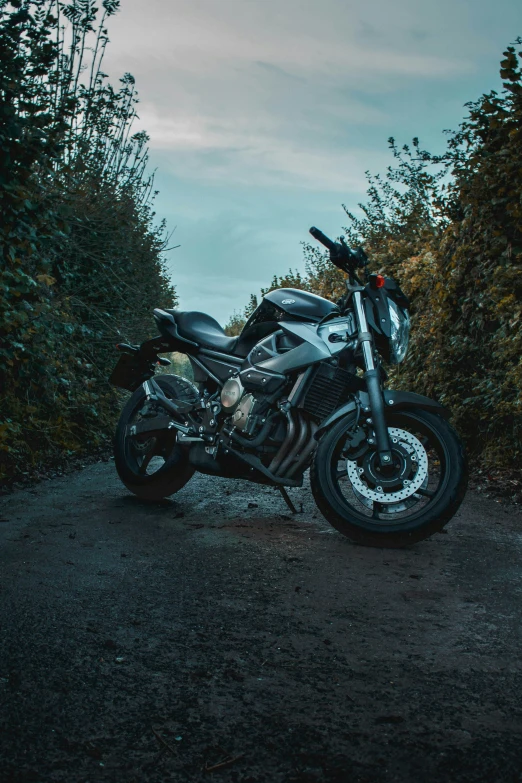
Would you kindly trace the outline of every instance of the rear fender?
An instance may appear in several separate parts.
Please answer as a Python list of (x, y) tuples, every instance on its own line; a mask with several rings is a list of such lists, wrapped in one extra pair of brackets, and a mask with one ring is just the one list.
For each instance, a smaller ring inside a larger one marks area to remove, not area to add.
[(173, 350), (170, 342), (166, 342), (164, 337), (160, 335), (142, 343), (139, 347), (123, 344), (117, 346), (121, 353), (118, 361), (109, 378), (109, 382), (114, 386), (133, 392), (144, 382), (152, 378), (155, 372), (155, 364), (171, 364), (168, 360), (159, 358), (158, 354), (162, 352), (169, 352)]
[[(422, 395), (410, 392), (384, 390), (385, 410), (391, 410), (412, 409), (416, 408), (430, 411), (447, 419), (450, 414), (447, 408), (446, 408), (436, 401)], [(369, 408), (369, 398), (367, 393), (361, 391), (354, 394), (353, 399), (338, 409), (323, 421), (315, 434), (315, 438), (319, 439), (326, 430), (343, 417), (349, 414), (353, 414), (362, 408)]]

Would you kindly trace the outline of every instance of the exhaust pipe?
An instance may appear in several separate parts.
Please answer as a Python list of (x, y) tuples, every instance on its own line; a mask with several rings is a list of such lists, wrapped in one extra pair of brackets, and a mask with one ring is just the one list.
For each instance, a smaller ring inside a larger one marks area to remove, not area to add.
[(286, 435), (280, 448), (272, 460), (268, 469), (272, 474), (277, 475), (279, 467), (287, 454), (293, 441), (295, 433), (295, 424), (291, 414), (288, 410), (286, 414), (288, 421), (288, 426)]
[(301, 471), (306, 465), (310, 457), (315, 450), (318, 444), (315, 438), (315, 434), (319, 426), (314, 422), (310, 422), (311, 430), (311, 435), (309, 440), (295, 464), (287, 471), (285, 478), (290, 478), (297, 472)]
[(281, 477), (285, 477), (289, 468), (301, 451), (308, 438), (308, 428), (306, 420), (299, 413), (298, 416), (299, 433), (296, 442), (282, 462), (276, 474)]

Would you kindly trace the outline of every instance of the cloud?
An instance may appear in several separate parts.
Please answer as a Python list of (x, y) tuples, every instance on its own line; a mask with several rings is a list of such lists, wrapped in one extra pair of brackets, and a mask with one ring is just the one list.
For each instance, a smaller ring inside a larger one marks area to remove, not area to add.
[(254, 61), (254, 65), (255, 65), (262, 69), (266, 70), (269, 74), (274, 75), (278, 78), (288, 79), (294, 81), (306, 82), (305, 78), (292, 73), (272, 63), (266, 62), (260, 60), (258, 61)]
[[(209, 63), (220, 67), (227, 63), (241, 65), (259, 61), (295, 76), (312, 73), (333, 76), (349, 69), (356, 78), (397, 73), (431, 77), (450, 74), (467, 65), (464, 58), (449, 57), (439, 46), (433, 45), (433, 52), (412, 45), (410, 31), (413, 27), (410, 20), (419, 14), (418, 3), (406, 0), (392, 6), (387, 0), (369, 0), (365, 4), (333, 0), (314, 1), (300, 0), (264, 0), (262, 4), (256, 0), (179, 0), (174, 4), (164, 0), (151, 0), (145, 8), (141, 0), (127, 0), (124, 8), (127, 22), (124, 36), (110, 30), (113, 42), (116, 34), (118, 49), (143, 60), (149, 59), (153, 67), (160, 61), (166, 69), (173, 66), (183, 71), (208, 74)], [(435, 32), (442, 27), (447, 35), (448, 24), (444, 6), (451, 9), (457, 21), (459, 13), (454, 3), (444, 0), (436, 7), (426, 8), (422, 15)], [(360, 30), (366, 33), (361, 41)]]
[[(171, 152), (170, 165), (179, 177), (196, 179), (203, 182), (225, 180), (232, 184), (254, 185), (258, 187), (279, 186), (321, 188), (343, 192), (349, 189), (360, 189), (364, 167), (362, 163), (367, 151), (347, 146), (346, 142), (324, 143), (324, 139), (314, 142), (314, 130), (307, 127), (308, 133), (292, 132), (292, 128), (266, 122), (260, 130), (250, 127), (247, 121), (236, 118), (217, 120), (213, 118), (195, 116), (177, 117), (161, 116), (153, 105), (142, 105), (139, 124), (148, 130), (153, 149)], [(380, 157), (383, 161), (387, 155), (384, 151)]]
[(385, 143), (390, 134), (406, 141), (416, 134), (429, 147), (442, 141), (441, 128), (455, 127), (463, 116), (462, 104), (497, 83), (483, 82), (484, 74), (496, 73), (498, 54), (513, 35), (518, 19), (514, 0), (438, 0), (434, 3), (412, 0), (163, 0), (123, 0), (120, 13), (109, 21), (110, 40), (103, 68), (114, 84), (124, 72), (134, 73), (141, 101), (135, 130), (145, 129), (151, 137), (151, 159), (158, 168), (158, 216), (178, 224), (183, 248), (172, 253), (173, 276), (185, 301), (223, 317), (246, 302), (247, 293), (303, 258), (298, 242), (314, 222), (333, 235), (344, 221), (340, 203), (355, 204), (366, 190), (365, 169), (382, 173), (392, 161)]
[[(139, 69), (139, 91), (143, 97), (136, 129), (147, 129), (153, 149), (170, 151), (172, 164), (183, 178), (193, 177), (205, 184), (226, 177), (231, 185), (252, 183), (259, 187), (318, 187), (337, 192), (360, 188), (367, 155), (362, 128), (382, 128), (382, 138), (389, 136), (390, 115), (379, 103), (379, 96), (402, 89), (408, 81), (445, 79), (470, 66), (465, 60), (413, 45), (411, 36), (405, 30), (400, 11), (392, 13), (384, 0), (368, 0), (369, 7), (337, 0), (262, 0), (177, 0), (175, 5), (164, 0), (150, 0), (146, 8), (137, 0), (126, 0), (123, 11), (125, 25), (118, 26), (118, 16), (110, 29), (109, 64), (126, 61), (123, 70)], [(414, 5), (408, 0), (402, 0), (403, 12)], [(435, 20), (438, 12), (430, 11), (428, 15)]]

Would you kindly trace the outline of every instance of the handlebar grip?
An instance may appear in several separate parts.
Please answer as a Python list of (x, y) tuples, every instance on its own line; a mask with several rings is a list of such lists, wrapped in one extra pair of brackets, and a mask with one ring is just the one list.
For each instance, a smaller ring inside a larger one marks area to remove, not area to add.
[(309, 229), (309, 233), (329, 250), (335, 252), (336, 248), (336, 243), (331, 240), (318, 229), (316, 227), (312, 227)]

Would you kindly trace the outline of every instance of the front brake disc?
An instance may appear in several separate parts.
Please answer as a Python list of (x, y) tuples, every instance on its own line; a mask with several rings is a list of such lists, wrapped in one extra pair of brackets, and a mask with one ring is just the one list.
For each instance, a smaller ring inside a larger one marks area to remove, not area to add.
[(428, 475), (428, 457), (424, 447), (417, 437), (405, 430), (391, 427), (387, 429), (392, 445), (396, 443), (403, 447), (409, 454), (412, 461), (416, 466), (415, 472), (402, 482), (402, 488), (388, 492), (381, 486), (370, 487), (364, 480), (364, 469), (358, 464), (357, 460), (347, 460), (347, 470), (349, 478), (355, 493), (371, 501), (386, 504), (400, 503), (413, 495), (423, 484)]

